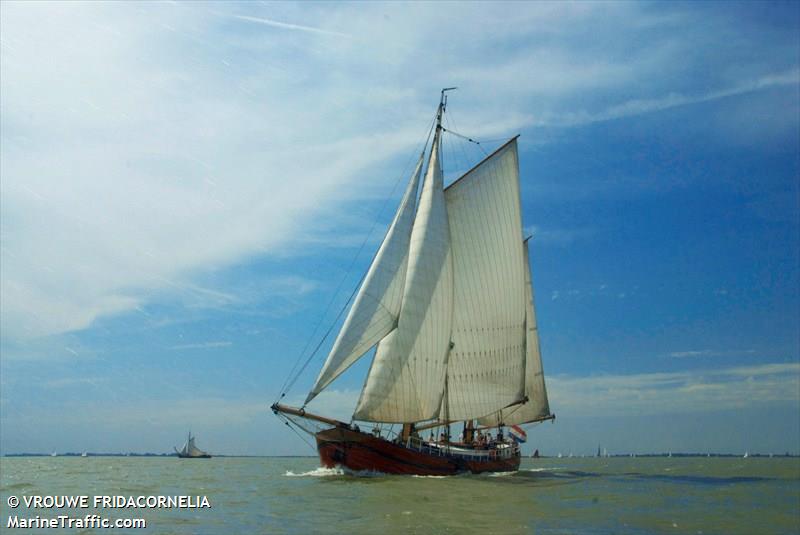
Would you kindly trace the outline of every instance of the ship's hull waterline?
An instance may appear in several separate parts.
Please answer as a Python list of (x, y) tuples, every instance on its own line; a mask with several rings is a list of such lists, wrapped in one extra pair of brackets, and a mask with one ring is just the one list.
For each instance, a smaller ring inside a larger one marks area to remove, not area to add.
[(367, 471), (394, 474), (443, 476), (463, 473), (510, 472), (518, 470), (520, 463), (520, 457), (518, 449), (513, 455), (502, 456), (495, 453), (481, 458), (447, 454), (446, 448), (430, 447), (415, 448), (389, 441), (369, 434), (340, 427), (336, 427), (316, 433), (317, 447), (322, 465), (329, 468), (343, 467), (355, 471)]

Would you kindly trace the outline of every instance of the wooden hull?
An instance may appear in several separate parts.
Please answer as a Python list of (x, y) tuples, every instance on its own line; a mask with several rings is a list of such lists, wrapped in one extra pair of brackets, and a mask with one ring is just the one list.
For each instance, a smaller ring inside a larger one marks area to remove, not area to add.
[(205, 455), (192, 456), (190, 455), (183, 455), (179, 453), (177, 456), (179, 457), (177, 458), (194, 459), (207, 459), (212, 457), (213, 456), (207, 454)]
[(518, 470), (520, 463), (519, 453), (503, 458), (489, 456), (481, 459), (446, 454), (437, 451), (432, 452), (409, 447), (364, 433), (340, 427), (318, 432), (315, 436), (322, 465), (330, 468), (341, 466), (356, 471), (372, 471), (390, 474), (425, 475), (452, 475), (460, 473), (505, 472)]

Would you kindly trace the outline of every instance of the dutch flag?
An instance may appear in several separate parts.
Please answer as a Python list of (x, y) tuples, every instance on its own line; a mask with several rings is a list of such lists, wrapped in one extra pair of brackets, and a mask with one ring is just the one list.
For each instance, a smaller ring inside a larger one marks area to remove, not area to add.
[(520, 427), (516, 425), (512, 425), (509, 429), (509, 433), (514, 440), (518, 443), (524, 443), (527, 439), (527, 435), (525, 431)]

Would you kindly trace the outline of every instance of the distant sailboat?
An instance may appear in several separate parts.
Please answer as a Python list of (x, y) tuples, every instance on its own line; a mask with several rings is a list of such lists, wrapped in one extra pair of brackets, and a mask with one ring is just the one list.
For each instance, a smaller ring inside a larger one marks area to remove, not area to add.
[(748, 458), (749, 456), (749, 451), (746, 451), (744, 455), (743, 454), (743, 458)]
[(194, 438), (189, 431), (186, 443), (180, 451), (176, 448), (174, 448), (179, 458), (211, 458), (211, 455), (197, 448), (195, 444), (195, 436)]
[[(527, 240), (523, 239), (516, 136), (445, 188), (441, 155), (442, 118), (448, 89), (443, 90), (436, 116), (436, 129), (425, 171), (423, 150), (390, 227), (366, 274), (336, 340), (305, 402), (310, 402), (362, 356), (377, 347), (351, 423), (309, 413), (305, 408), (274, 404), (271, 409), (288, 423), (295, 417), (318, 422), (329, 427), (314, 433), (323, 466), (406, 474), (439, 475), (517, 470), (520, 464), (520, 443), (526, 438), (520, 425), (554, 419), (549, 407), (542, 368), (530, 270)], [(394, 441), (360, 430), (354, 421), (402, 425)], [(463, 440), (450, 441), (450, 425), (464, 423)], [(418, 433), (439, 427), (439, 440), (424, 440)], [(479, 437), (493, 428), (502, 439), (485, 443)], [(417, 190), (422, 177), (422, 191), (417, 201)], [(306, 432), (306, 424), (297, 427)]]
[(58, 454), (54, 451), (49, 455), (52, 457), (56, 457), (57, 455)]
[(86, 451), (84, 451), (81, 455), (81, 457), (87, 457), (88, 455)]

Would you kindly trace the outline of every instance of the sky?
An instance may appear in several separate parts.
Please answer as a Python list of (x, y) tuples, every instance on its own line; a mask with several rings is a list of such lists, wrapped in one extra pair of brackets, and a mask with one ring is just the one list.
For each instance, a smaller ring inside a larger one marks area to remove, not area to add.
[[(554, 422), (528, 428), (528, 447), (550, 454), (590, 454), (600, 444), (611, 452), (800, 452), (800, 4), (789, 2), (328, 3), (22, 2), (0, 2), (0, 452), (169, 452), (191, 430), (211, 453), (263, 455), (315, 453), (268, 411), (295, 363), (317, 345), (367, 268), (396, 207), (436, 108), (441, 88), (452, 86), (445, 127), (477, 139), (486, 152), (519, 133), (523, 225), (533, 236), (531, 258), (544, 367)], [(308, 408), (349, 420), (369, 364), (365, 357)], [(443, 153), (446, 182), (482, 159), (481, 147), (445, 134)], [(284, 401), (302, 403), (333, 341), (329, 336)]]

